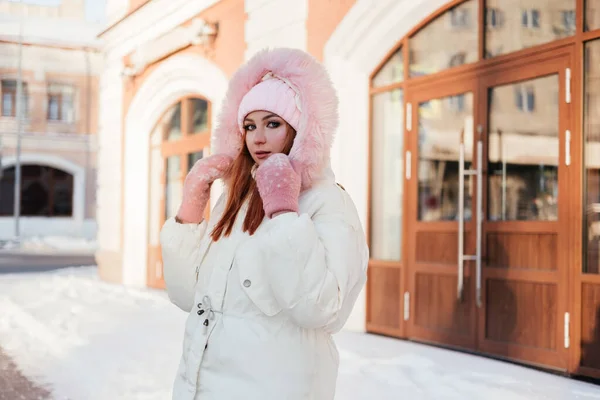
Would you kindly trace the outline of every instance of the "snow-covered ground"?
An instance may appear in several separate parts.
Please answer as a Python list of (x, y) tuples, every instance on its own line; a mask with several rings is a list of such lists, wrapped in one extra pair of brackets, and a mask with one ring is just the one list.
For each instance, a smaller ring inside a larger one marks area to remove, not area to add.
[[(9, 275), (0, 275), (0, 344), (27, 376), (38, 382), (51, 385), (55, 399), (88, 400), (163, 400), (170, 398), (170, 390), (180, 351), (185, 314), (172, 306), (162, 291), (129, 289), (99, 281), (95, 267), (81, 267), (46, 273)], [(551, 400), (600, 399), (600, 386), (585, 383), (501, 362), (398, 340), (363, 334), (343, 332), (336, 336), (341, 358), (337, 400), (372, 400), (403, 399), (432, 400), (445, 399), (526, 400), (547, 399)]]
[(12, 240), (6, 240), (0, 241), (0, 252), (5, 251), (35, 253), (81, 253), (92, 254), (97, 248), (97, 244), (95, 240), (89, 240), (82, 237), (54, 236), (33, 236), (35, 237), (24, 238), (20, 244)]

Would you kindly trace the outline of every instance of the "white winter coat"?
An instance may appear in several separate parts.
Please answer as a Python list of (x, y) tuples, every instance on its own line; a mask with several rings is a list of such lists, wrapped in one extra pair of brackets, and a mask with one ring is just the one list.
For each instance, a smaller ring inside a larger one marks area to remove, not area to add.
[[(254, 235), (250, 236), (241, 230), (242, 214), (238, 218), (232, 235), (212, 243), (209, 234), (223, 209), (223, 197), (213, 211), (210, 221), (197, 225), (178, 224), (172, 219), (166, 221), (161, 233), (165, 280), (169, 296), (174, 303), (189, 314), (186, 324), (183, 351), (174, 386), (173, 399), (227, 400), (231, 399), (268, 400), (333, 399), (338, 367), (338, 353), (330, 334), (340, 330), (346, 321), (365, 282), (368, 254), (362, 229), (354, 206), (347, 193), (328, 178), (300, 195), (299, 213), (286, 213), (264, 221)], [(214, 314), (207, 310), (202, 316), (197, 313), (208, 298)], [(208, 326), (202, 325), (208, 316)]]
[(246, 209), (241, 208), (231, 235), (212, 242), (210, 234), (224, 209), (226, 194), (219, 199), (209, 221), (197, 225), (176, 223), (173, 219), (167, 220), (160, 234), (166, 287), (171, 301), (189, 314), (186, 323), (182, 355), (173, 390), (174, 400), (333, 400), (338, 367), (338, 353), (331, 336), (344, 325), (366, 280), (368, 253), (365, 237), (354, 205), (347, 193), (336, 184), (329, 165), (329, 151), (337, 124), (337, 99), (327, 73), (317, 61), (300, 50), (280, 49), (259, 53), (232, 77), (213, 137), (213, 147), (216, 153), (236, 155), (243, 144), (237, 123), (237, 111), (244, 94), (270, 72), (286, 80), (297, 93), (297, 104), (302, 110), (299, 126), (289, 157), (302, 167), (302, 190), (299, 200), (299, 212), (282, 214), (272, 219), (266, 218), (252, 236), (241, 231)]

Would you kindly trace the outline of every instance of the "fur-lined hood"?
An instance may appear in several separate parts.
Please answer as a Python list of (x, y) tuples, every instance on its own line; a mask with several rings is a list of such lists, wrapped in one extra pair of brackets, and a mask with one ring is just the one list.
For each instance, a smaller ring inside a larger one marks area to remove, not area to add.
[(237, 119), (238, 110), (243, 97), (270, 72), (289, 81), (300, 96), (301, 115), (295, 140), (289, 156), (293, 164), (302, 175), (302, 188), (308, 188), (323, 175), (330, 162), (330, 151), (338, 122), (338, 100), (329, 76), (323, 65), (306, 52), (297, 49), (279, 48), (271, 50), (264, 50), (255, 55), (235, 73), (231, 79), (212, 138), (214, 154), (224, 153), (236, 158), (241, 149), (243, 142)]

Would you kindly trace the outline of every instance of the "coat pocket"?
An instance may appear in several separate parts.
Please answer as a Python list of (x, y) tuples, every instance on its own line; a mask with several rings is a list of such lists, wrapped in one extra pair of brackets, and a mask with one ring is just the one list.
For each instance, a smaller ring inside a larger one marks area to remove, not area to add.
[(263, 313), (268, 316), (273, 316), (282, 311), (282, 307), (274, 296), (268, 280), (261, 264), (258, 260), (254, 260), (240, 257), (235, 259), (236, 265), (239, 272), (239, 282), (242, 289), (255, 306)]

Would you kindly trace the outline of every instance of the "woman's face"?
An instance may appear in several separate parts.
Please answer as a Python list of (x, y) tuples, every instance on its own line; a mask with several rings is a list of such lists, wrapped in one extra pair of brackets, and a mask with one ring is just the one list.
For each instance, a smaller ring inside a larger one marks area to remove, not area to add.
[(292, 130), (291, 126), (282, 118), (272, 112), (264, 111), (255, 111), (247, 115), (243, 123), (245, 134), (246, 145), (254, 161), (259, 165), (273, 154), (282, 153), (288, 141), (288, 136)]

